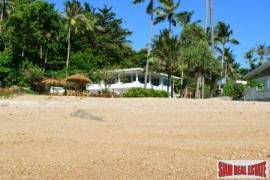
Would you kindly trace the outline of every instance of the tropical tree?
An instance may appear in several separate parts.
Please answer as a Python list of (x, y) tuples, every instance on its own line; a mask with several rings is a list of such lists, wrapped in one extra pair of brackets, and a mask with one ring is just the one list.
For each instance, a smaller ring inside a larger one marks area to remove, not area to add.
[(221, 48), (217, 47), (217, 48), (221, 55), (221, 60), (222, 70), (221, 75), (223, 75), (223, 70), (224, 72), (225, 70), (224, 74), (227, 74), (226, 69), (224, 70), (224, 64), (225, 58), (224, 60), (225, 50), (226, 46), (228, 43), (236, 45), (240, 43), (235, 39), (231, 37), (233, 35), (233, 31), (231, 30), (230, 25), (228, 25), (223, 22), (218, 22), (217, 26), (216, 27), (216, 41), (220, 43), (221, 44)]
[(205, 23), (204, 21), (205, 25), (204, 23), (205, 32), (206, 31), (208, 27), (209, 13), (209, 0), (205, 0)]
[(260, 65), (265, 62), (268, 55), (270, 54), (269, 49), (266, 44), (257, 44), (255, 50), (255, 51), (259, 57), (259, 63)]
[(224, 56), (225, 64), (224, 62), (225, 72), (225, 78), (226, 80), (233, 79), (237, 79), (235, 78), (239, 77), (239, 66), (240, 66), (239, 64), (235, 62), (235, 56), (233, 55), (233, 51), (229, 48), (225, 48), (224, 51)]
[(174, 4), (174, 0), (159, 0), (162, 6), (156, 8), (155, 13), (156, 11), (157, 17), (155, 19), (154, 24), (157, 24), (166, 20), (168, 21), (169, 25), (169, 27), (168, 28), (170, 33), (172, 33), (172, 26), (176, 26), (177, 23), (176, 18), (176, 11), (177, 9), (180, 5), (180, 0), (177, 0), (176, 4), (175, 2)]
[(210, 74), (217, 69), (214, 65), (216, 64), (216, 60), (214, 59), (213, 55), (209, 49), (206, 33), (204, 31), (201, 27), (195, 24), (191, 24), (186, 26), (181, 35), (181, 43), (185, 45), (183, 46), (182, 47), (182, 57), (184, 61), (188, 64), (188, 68), (191, 73), (194, 74), (194, 78), (196, 79), (196, 84), (195, 97), (198, 98), (204, 98), (204, 90), (205, 78), (206, 74)]
[[(146, 12), (150, 17), (151, 21), (150, 22), (150, 30), (148, 42), (147, 57), (145, 71), (144, 88), (148, 87), (147, 86), (148, 76), (149, 64), (149, 60), (151, 56), (151, 52), (152, 38), (152, 30), (154, 23), (154, 2), (156, 1), (152, 0), (148, 0), (149, 2), (147, 6)], [(146, 0), (133, 0), (133, 4), (137, 4), (142, 3)]]
[(171, 93), (169, 96), (173, 97), (174, 90), (173, 85), (172, 76), (177, 70), (178, 72), (179, 67), (181, 64), (181, 53), (180, 49), (181, 45), (181, 42), (179, 41), (177, 36), (171, 36), (171, 35), (170, 31), (166, 30), (165, 30), (160, 33), (160, 34), (154, 41), (154, 52), (157, 59), (157, 62), (162, 71), (163, 71), (168, 74), (168, 81), (167, 92), (169, 92), (169, 87), (171, 87)]
[(213, 0), (210, 0), (210, 19), (211, 33), (211, 47), (213, 54), (215, 50), (215, 35), (214, 24), (213, 9)]
[(247, 51), (244, 56), (245, 60), (246, 58), (246, 63), (249, 64), (251, 70), (255, 69), (256, 68), (256, 64), (257, 58), (254, 57), (254, 49), (250, 49), (252, 50)]
[(88, 30), (93, 30), (95, 26), (96, 20), (96, 18), (90, 13), (84, 13), (84, 12), (83, 8), (78, 0), (73, 0), (71, 1), (66, 1), (65, 4), (65, 10), (67, 22), (67, 26), (68, 32), (67, 39), (68, 45), (67, 50), (66, 69), (67, 70), (68, 70), (70, 58), (71, 44), (71, 37), (73, 30), (76, 34), (77, 33), (79, 29), (84, 28)]

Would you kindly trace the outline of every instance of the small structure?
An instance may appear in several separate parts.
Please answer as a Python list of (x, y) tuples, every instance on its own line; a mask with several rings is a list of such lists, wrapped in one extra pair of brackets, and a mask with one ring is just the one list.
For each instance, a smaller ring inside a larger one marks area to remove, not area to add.
[(243, 77), (247, 80), (251, 80), (253, 79), (257, 81), (262, 83), (262, 87), (253, 87), (247, 90), (245, 97), (246, 100), (254, 100), (269, 101), (270, 99), (270, 61), (263, 64), (250, 72), (246, 75)]
[(41, 82), (46, 85), (44, 86), (50, 89), (49, 90), (49, 91), (51, 95), (64, 95), (65, 91), (66, 90), (62, 87), (58, 87), (60, 86), (64, 86), (65, 85), (65, 81), (54, 78), (49, 78)]
[(75, 85), (75, 91), (73, 90), (67, 90), (67, 96), (89, 96), (89, 93), (88, 92), (83, 90), (85, 88), (86, 84), (89, 84), (93, 82), (88, 78), (85, 76), (81, 74), (76, 74), (71, 76), (70, 76), (64, 80), (68, 83), (74, 83)]
[[(145, 78), (144, 69), (140, 68), (132, 68), (130, 69), (122, 69), (110, 71), (111, 75), (113, 78), (111, 82), (107, 85), (104, 84), (104, 81), (98, 84), (87, 84), (86, 89), (92, 93), (96, 93), (106, 89), (107, 87), (111, 92), (115, 92), (121, 94), (132, 88), (144, 88), (144, 80)], [(148, 81), (146, 89), (162, 90), (167, 91), (168, 83), (168, 75), (163, 73), (149, 73)], [(178, 79), (178, 80), (182, 79), (180, 77), (172, 76), (173, 79)], [(171, 89), (170, 86), (169, 89)], [(107, 86), (106, 88), (104, 87)]]

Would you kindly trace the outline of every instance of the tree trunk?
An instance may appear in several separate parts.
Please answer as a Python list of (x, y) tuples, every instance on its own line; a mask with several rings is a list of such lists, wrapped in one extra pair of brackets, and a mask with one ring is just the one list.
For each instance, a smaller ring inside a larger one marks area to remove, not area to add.
[(224, 65), (224, 60), (225, 56), (224, 58), (225, 54), (225, 46), (223, 43), (222, 48), (222, 55), (221, 59), (222, 63), (221, 61), (222, 68), (221, 73), (221, 77), (223, 77)]
[(174, 84), (172, 76), (170, 81), (171, 83), (171, 96), (173, 99), (174, 95)]
[(211, 47), (213, 54), (215, 52), (214, 45), (214, 24), (213, 20), (214, 22), (213, 13), (213, 0), (210, 0), (210, 17), (211, 31)]
[(149, 39), (148, 43), (147, 58), (145, 70), (144, 87), (146, 90), (147, 86), (148, 77), (149, 65), (149, 61), (151, 54), (151, 50), (152, 36), (152, 32), (154, 17), (153, 12), (151, 15), (151, 19), (149, 29), (150, 29), (149, 32)]
[(43, 57), (43, 48), (44, 47), (40, 46), (40, 58), (42, 61)]
[(183, 86), (184, 74), (183, 69), (181, 72), (181, 86)]
[(204, 75), (202, 75), (201, 80), (201, 98), (204, 99), (205, 94), (204, 89), (205, 91), (205, 79)]
[(24, 57), (25, 53), (25, 47), (23, 47), (22, 50), (21, 56)]
[[(4, 18), (5, 4), (5, 0), (3, 0), (2, 7), (1, 15), (0, 19), (1, 17), (1, 21), (2, 23)], [(0, 24), (0, 31), (2, 34), (2, 24)]]
[(70, 43), (71, 39), (71, 27), (69, 27), (67, 40), (68, 42), (67, 54), (66, 65), (66, 73), (67, 73), (69, 65), (70, 57), (71, 41)]
[(46, 70), (46, 67), (48, 55), (48, 52), (46, 52), (44, 60), (43, 72), (47, 71)]
[(208, 25), (209, 13), (209, 0), (205, 0), (205, 33), (207, 30)]
[(195, 98), (198, 99), (200, 98), (200, 81), (201, 83), (200, 77), (201, 79), (200, 75), (198, 75), (197, 80), (196, 87)]

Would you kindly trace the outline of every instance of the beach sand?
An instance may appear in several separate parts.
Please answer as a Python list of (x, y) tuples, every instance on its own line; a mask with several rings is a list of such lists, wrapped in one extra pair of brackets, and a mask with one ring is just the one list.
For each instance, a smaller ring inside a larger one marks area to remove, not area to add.
[(270, 160), (270, 103), (264, 102), (235, 102), (216, 99), (202, 100), (178, 99), (127, 99), (123, 98), (115, 99), (67, 97), (33, 96), (24, 95), (9, 99), (0, 99), (0, 179), (215, 179), (217, 171), (217, 160), (236, 159), (247, 159)]

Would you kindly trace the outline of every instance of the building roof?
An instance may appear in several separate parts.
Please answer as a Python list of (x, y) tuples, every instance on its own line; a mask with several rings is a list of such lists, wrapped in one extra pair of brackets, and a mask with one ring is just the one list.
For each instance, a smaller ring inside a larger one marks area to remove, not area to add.
[[(120, 72), (127, 73), (133, 73), (140, 72), (144, 72), (144, 69), (142, 68), (131, 68), (127, 69), (122, 69), (112, 70), (108, 72), (117, 73), (122, 73)], [(160, 73), (152, 72), (152, 74), (154, 74), (164, 76), (168, 76), (168, 75), (164, 73)], [(171, 77), (174, 79), (181, 79), (181, 77), (173, 76)]]
[(244, 79), (250, 79), (262, 72), (267, 69), (270, 68), (270, 61), (267, 62), (261, 65), (244, 76)]

